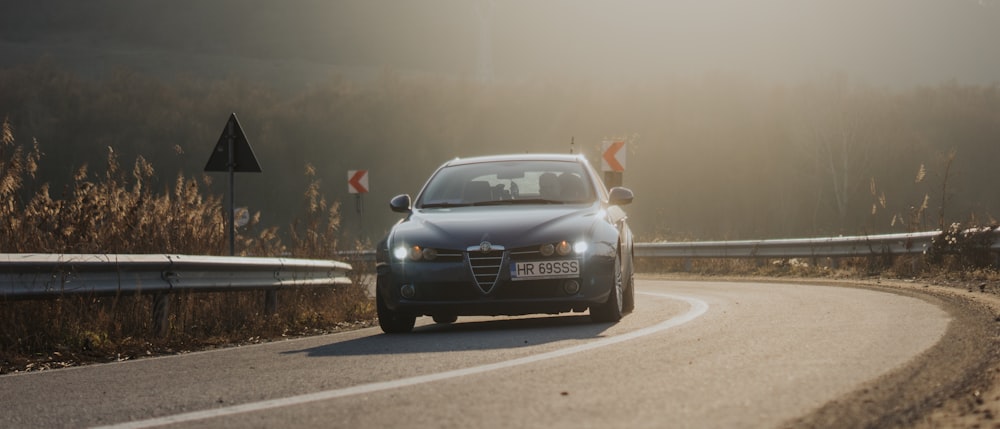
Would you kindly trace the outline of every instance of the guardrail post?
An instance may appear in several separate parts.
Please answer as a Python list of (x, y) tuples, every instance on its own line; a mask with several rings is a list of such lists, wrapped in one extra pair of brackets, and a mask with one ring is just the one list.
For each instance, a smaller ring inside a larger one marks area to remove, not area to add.
[(692, 258), (686, 258), (684, 261), (684, 266), (685, 272), (689, 273), (692, 272), (693, 268), (693, 262)]
[(169, 316), (169, 293), (155, 293), (152, 298), (153, 328), (153, 332), (155, 336), (161, 338), (166, 337), (169, 330), (168, 316)]
[(270, 316), (277, 314), (277, 291), (273, 289), (265, 290), (265, 294), (264, 309), (265, 315)]

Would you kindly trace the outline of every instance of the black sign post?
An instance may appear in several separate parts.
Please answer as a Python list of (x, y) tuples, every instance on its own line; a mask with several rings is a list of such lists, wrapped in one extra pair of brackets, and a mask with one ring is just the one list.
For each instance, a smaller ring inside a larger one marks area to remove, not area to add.
[(230, 238), (230, 255), (235, 256), (235, 195), (234, 172), (261, 172), (261, 169), (246, 136), (239, 123), (235, 113), (232, 113), (205, 167), (204, 172), (229, 172), (229, 195), (228, 226)]

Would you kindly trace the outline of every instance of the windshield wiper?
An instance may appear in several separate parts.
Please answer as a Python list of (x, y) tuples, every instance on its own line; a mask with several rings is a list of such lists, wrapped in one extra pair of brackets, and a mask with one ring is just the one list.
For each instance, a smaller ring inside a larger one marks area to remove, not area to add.
[(463, 207), (468, 206), (471, 204), (463, 203), (440, 202), (438, 203), (430, 203), (424, 204), (420, 206), (421, 209), (432, 208), (444, 208)]
[(515, 202), (512, 200), (491, 200), (487, 201), (481, 201), (470, 204), (473, 206), (479, 206), (502, 205), (509, 205)]
[(564, 204), (564, 201), (547, 199), (539, 198), (531, 198), (527, 199), (517, 199), (497, 201), (489, 201), (481, 203), (477, 203), (474, 205), (506, 204)]
[(423, 209), (432, 208), (449, 208), (473, 206), (513, 205), (526, 204), (557, 204), (559, 205), (567, 203), (565, 201), (537, 198), (531, 198), (527, 199), (495, 200), (480, 201), (471, 203), (455, 203), (449, 202), (429, 203), (421, 205), (419, 208)]

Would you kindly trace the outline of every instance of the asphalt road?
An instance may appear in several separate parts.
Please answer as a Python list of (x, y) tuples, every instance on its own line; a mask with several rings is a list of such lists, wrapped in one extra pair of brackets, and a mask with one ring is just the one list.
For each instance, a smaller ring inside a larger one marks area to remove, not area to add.
[(583, 314), (513, 318), (462, 318), (454, 325), (432, 325), (427, 317), (418, 320), (418, 328), (410, 335), (383, 335), (377, 328), (207, 352), (0, 377), (0, 427), (88, 427), (97, 426), (142, 427), (172, 424), (182, 427), (664, 427), (777, 427), (801, 422), (823, 426), (857, 422), (850, 409), (830, 405), (846, 403), (875, 384), (924, 358), (943, 337), (954, 319), (940, 301), (861, 288), (783, 284), (663, 281), (639, 280), (636, 311), (617, 324), (594, 324)]

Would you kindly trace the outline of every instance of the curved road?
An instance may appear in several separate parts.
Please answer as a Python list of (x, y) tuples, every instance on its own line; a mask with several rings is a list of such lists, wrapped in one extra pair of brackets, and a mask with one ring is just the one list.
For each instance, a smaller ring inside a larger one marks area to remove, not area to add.
[(778, 427), (800, 419), (912, 361), (942, 338), (952, 320), (948, 312), (927, 300), (868, 289), (780, 284), (698, 282), (639, 280), (636, 311), (617, 324), (591, 324), (586, 314), (513, 318), (462, 318), (454, 325), (421, 325), (410, 335), (383, 335), (376, 328), (251, 346), (118, 363), (0, 377), (0, 427), (84, 427), (93, 426), (144, 427), (171, 424), (184, 427), (580, 427)]

